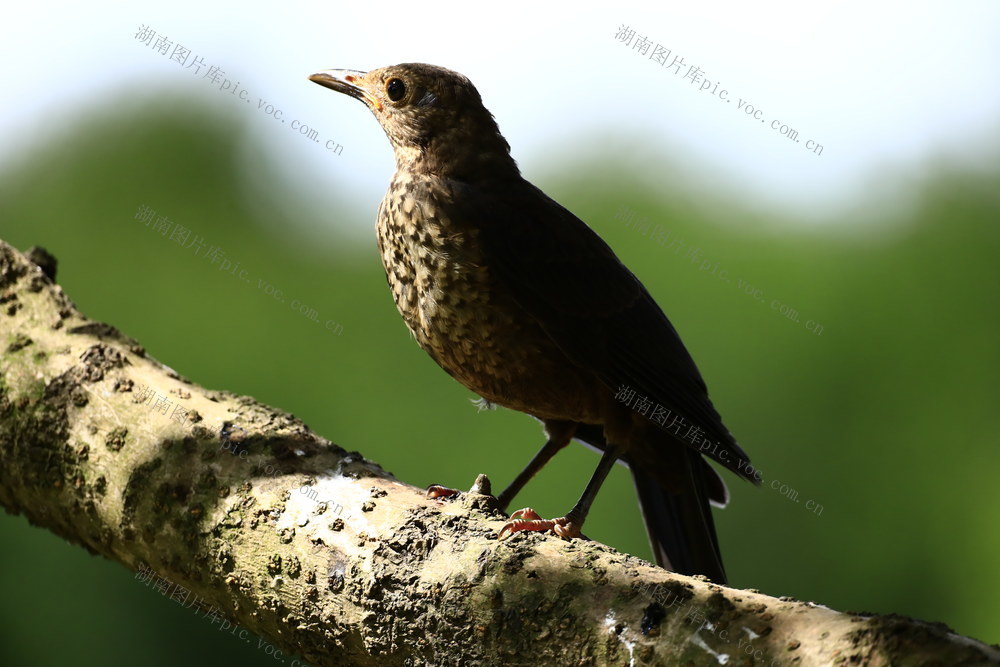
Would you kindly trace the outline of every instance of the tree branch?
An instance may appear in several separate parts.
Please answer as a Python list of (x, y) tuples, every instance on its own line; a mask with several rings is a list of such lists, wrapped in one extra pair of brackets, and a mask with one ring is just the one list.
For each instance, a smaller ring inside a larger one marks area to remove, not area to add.
[[(200, 388), (149, 356), (138, 343), (109, 326), (86, 319), (38, 265), (0, 241), (0, 504), (76, 544), (137, 571), (136, 577), (235, 634), (246, 628), (315, 665), (628, 664), (933, 664), (1000, 664), (999, 650), (952, 633), (944, 626), (900, 617), (847, 614), (809, 603), (720, 587), (702, 579), (676, 575), (598, 543), (523, 532), (499, 543), (494, 537), (503, 519), (483, 477), (482, 487), (451, 502), (430, 501), (422, 490), (394, 479), (377, 465), (314, 434), (296, 418), (247, 398)], [(54, 277), (54, 261), (37, 251), (31, 256)]]

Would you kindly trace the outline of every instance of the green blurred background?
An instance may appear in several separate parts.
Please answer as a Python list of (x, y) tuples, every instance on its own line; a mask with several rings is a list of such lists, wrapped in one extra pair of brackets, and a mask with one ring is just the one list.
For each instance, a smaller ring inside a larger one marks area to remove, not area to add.
[[(671, 318), (698, 363), (721, 413), (765, 477), (758, 490), (727, 475), (734, 501), (715, 516), (732, 585), (811, 600), (842, 610), (900, 613), (947, 623), (960, 633), (1000, 643), (1000, 500), (996, 491), (1000, 358), (997, 289), (1000, 284), (1000, 169), (954, 169), (944, 162), (891, 177), (906, 180), (916, 199), (894, 213), (861, 207), (848, 225), (807, 227), (736, 201), (710, 201), (670, 181), (684, 169), (661, 154), (649, 171), (664, 175), (656, 188), (628, 162), (608, 162), (606, 150), (554, 155), (529, 176), (596, 229), (640, 277)], [(466, 489), (481, 471), (502, 487), (544, 440), (535, 420), (504, 410), (477, 412), (470, 393), (449, 378), (415, 345), (395, 310), (376, 252), (373, 229), (359, 237), (356, 228), (373, 224), (377, 202), (336, 190), (336, 169), (350, 168), (332, 158), (330, 196), (341, 204), (325, 211), (279, 182), (255, 184), (268, 191), (268, 207), (241, 176), (240, 164), (253, 142), (239, 115), (169, 90), (152, 103), (100, 107), (8, 160), (0, 173), (0, 238), (21, 249), (40, 244), (59, 258), (58, 281), (83, 312), (138, 339), (152, 355), (201, 385), (242, 393), (291, 412), (345, 448), (359, 450), (413, 485), (440, 483)], [(23, 517), (0, 515), (0, 665), (273, 664), (272, 658), (136, 582), (130, 572), (27, 524)], [(616, 468), (587, 521), (589, 536), (645, 558), (651, 558), (627, 470)], [(516, 501), (553, 516), (575, 502), (598, 460), (596, 454), (575, 445), (562, 453)], [(248, 284), (134, 218), (143, 205), (189, 229), (250, 273)], [(619, 219), (627, 209), (699, 250), (698, 264)], [(319, 325), (290, 308), (293, 298), (319, 311)], [(644, 139), (621, 134), (607, 143), (639, 149)], [(798, 311), (798, 323), (771, 308), (773, 298)], [(700, 269), (702, 258), (728, 272), (729, 282)], [(258, 280), (280, 289), (288, 304), (265, 294)], [(770, 487), (774, 480), (797, 491), (798, 502)], [(739, 280), (763, 291), (759, 299), (740, 290)], [(339, 336), (323, 327), (328, 320), (343, 327)]]

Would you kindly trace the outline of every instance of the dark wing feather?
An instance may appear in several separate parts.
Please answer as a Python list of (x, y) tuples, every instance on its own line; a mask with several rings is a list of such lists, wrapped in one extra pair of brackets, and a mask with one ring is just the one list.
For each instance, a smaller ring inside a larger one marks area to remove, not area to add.
[(623, 265), (607, 244), (582, 221), (527, 181), (489, 185), (452, 183), (456, 191), (452, 202), (461, 218), (477, 226), (481, 248), (493, 274), (526, 312), (530, 314), (572, 361), (596, 373), (613, 391), (624, 384), (701, 428), (712, 441), (721, 443), (712, 457), (738, 475), (748, 478), (747, 457), (722, 422), (709, 399), (705, 383), (675, 329), (638, 279)]

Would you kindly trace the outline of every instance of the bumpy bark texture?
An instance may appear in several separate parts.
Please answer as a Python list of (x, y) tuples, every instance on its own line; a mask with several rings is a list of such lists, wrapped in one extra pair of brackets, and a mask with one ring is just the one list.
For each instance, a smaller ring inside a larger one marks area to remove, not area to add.
[(698, 578), (678, 576), (594, 542), (524, 532), (500, 543), (494, 537), (503, 520), (493, 497), (472, 491), (451, 502), (428, 500), (422, 490), (400, 482), (373, 463), (318, 436), (293, 417), (244, 397), (200, 388), (149, 356), (139, 344), (110, 326), (85, 319), (53, 281), (55, 262), (42, 251), (29, 253), (34, 262), (0, 241), (0, 506), (91, 551), (121, 563), (163, 594), (242, 633), (241, 625), (314, 665), (723, 664), (825, 665), (830, 664), (1000, 664), (1000, 651), (939, 626), (900, 617), (845, 614), (809, 603), (720, 587)]

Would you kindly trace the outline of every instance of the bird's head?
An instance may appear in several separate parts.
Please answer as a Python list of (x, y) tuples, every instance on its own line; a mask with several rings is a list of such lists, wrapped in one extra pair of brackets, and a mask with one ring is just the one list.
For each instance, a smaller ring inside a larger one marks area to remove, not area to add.
[(484, 176), (499, 177), (518, 173), (507, 144), (473, 84), (463, 75), (441, 67), (417, 63), (405, 63), (364, 72), (353, 70), (325, 70), (309, 77), (313, 82), (353, 97), (365, 103), (380, 123), (394, 148), (398, 168), (465, 180), (474, 180)]

